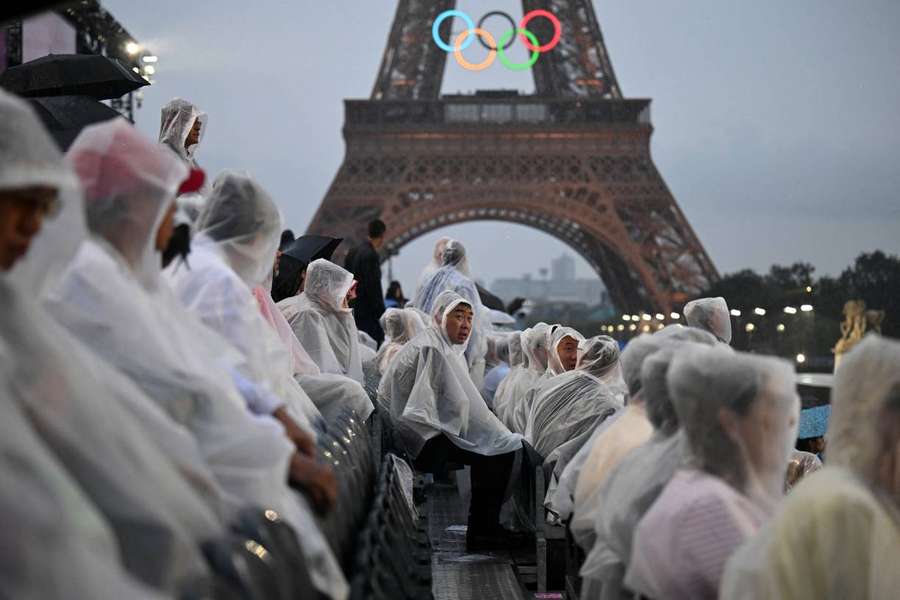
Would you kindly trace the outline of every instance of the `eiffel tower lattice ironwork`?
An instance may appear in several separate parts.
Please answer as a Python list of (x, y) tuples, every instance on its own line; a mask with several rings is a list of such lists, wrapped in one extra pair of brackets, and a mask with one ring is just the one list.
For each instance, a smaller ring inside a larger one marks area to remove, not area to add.
[[(717, 271), (656, 168), (650, 154), (650, 99), (623, 99), (590, 0), (522, 0), (523, 11), (548, 10), (560, 20), (563, 34), (557, 47), (541, 56), (532, 69), (536, 91), (534, 95), (485, 94), (441, 97), (440, 91), (447, 54), (432, 40), (432, 24), (441, 12), (455, 8), (455, 0), (400, 0), (370, 100), (345, 100), (345, 157), (309, 228), (309, 232), (345, 237), (344, 249), (364, 239), (368, 221), (379, 217), (387, 224), (386, 252), (393, 253), (412, 240), (434, 229), (466, 221), (491, 220), (519, 223), (541, 230), (569, 245), (590, 263), (605, 283), (618, 310), (674, 311), (718, 277)], [(528, 25), (542, 43), (552, 37), (552, 23), (539, 17)], [(440, 23), (442, 39), (449, 39), (452, 18)]]

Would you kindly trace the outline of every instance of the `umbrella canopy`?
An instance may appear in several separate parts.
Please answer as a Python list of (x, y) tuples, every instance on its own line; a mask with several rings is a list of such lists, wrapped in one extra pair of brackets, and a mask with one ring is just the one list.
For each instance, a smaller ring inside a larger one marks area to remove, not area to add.
[(110, 107), (87, 96), (55, 96), (53, 97), (37, 97), (25, 99), (35, 111), (37, 115), (63, 152), (67, 150), (83, 128), (95, 124), (122, 116)]
[(322, 259), (329, 260), (337, 247), (342, 242), (342, 238), (334, 238), (325, 236), (313, 235), (305, 235), (298, 238), (283, 251), (284, 255), (299, 261), (307, 265), (317, 259)]
[(480, 285), (476, 281), (476, 288), (480, 297), (482, 304), (490, 309), (505, 312), (505, 307), (501, 299)]
[(88, 96), (97, 100), (118, 98), (150, 83), (133, 72), (116, 59), (98, 55), (48, 55), (8, 69), (0, 77), (0, 87), (24, 97), (69, 96), (73, 95)]

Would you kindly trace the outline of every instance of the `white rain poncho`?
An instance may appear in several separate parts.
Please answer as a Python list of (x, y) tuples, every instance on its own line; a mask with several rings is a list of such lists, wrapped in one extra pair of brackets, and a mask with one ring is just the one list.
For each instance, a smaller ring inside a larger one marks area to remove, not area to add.
[[(678, 433), (679, 422), (667, 390), (666, 377), (671, 362), (677, 352), (683, 352), (687, 347), (684, 343), (673, 342), (644, 360), (641, 371), (642, 393), (648, 418), (655, 430), (650, 440), (626, 455), (601, 486), (597, 498), (598, 507), (594, 529), (596, 540), (585, 560), (580, 571), (586, 589), (599, 580), (605, 598), (620, 597), (626, 566), (631, 554), (632, 538), (637, 524), (684, 461), (686, 448), (683, 434)], [(708, 345), (716, 343), (712, 335), (708, 335)]]
[[(192, 168), (198, 168), (194, 156), (206, 133), (208, 119), (207, 114), (189, 101), (179, 98), (175, 98), (162, 107), (159, 142), (165, 145), (178, 154), (187, 165)], [(203, 208), (205, 201), (211, 191), (207, 181), (200, 191), (180, 195), (177, 200), (179, 209), (180, 220), (189, 224), (195, 222)], [(185, 143), (196, 120), (201, 123), (198, 142), (187, 147)]]
[(381, 381), (378, 391), (378, 401), (391, 418), (395, 433), (405, 450), (415, 459), (428, 440), (442, 434), (461, 449), (488, 456), (498, 455), (518, 450), (521, 446), (521, 437), (510, 432), (490, 411), (468, 374), (463, 354), (466, 344), (454, 344), (449, 340), (446, 327), (448, 317), (457, 306), (469, 302), (453, 292), (442, 293), (435, 303), (434, 314), (428, 327), (406, 345), (391, 362)]
[(569, 327), (556, 327), (550, 336), (548, 367), (548, 374), (550, 377), (559, 375), (567, 371), (559, 354), (560, 347), (567, 338), (573, 339), (577, 343), (585, 340), (584, 336), (573, 328)]
[[(594, 427), (622, 407), (619, 389), (604, 383), (604, 378), (617, 370), (619, 355), (618, 343), (605, 335), (579, 342), (579, 363), (574, 370), (546, 379), (536, 392), (525, 431), (525, 438), (539, 454), (546, 458), (561, 445), (570, 439), (578, 437)], [(562, 327), (560, 338), (571, 335)]]
[(716, 599), (723, 569), (730, 555), (767, 520), (783, 494), (785, 469), (796, 437), (799, 417), (799, 400), (794, 386), (795, 372), (787, 361), (737, 353), (721, 347), (693, 348), (675, 355), (665, 380), (688, 446), (686, 467), (676, 472), (636, 528), (624, 585), (630, 590), (652, 598)]
[(308, 266), (303, 294), (282, 300), (278, 305), (298, 339), (322, 372), (347, 376), (363, 385), (364, 381), (358, 334), (352, 311), (346, 304), (345, 299), (353, 283), (353, 275), (339, 266), (324, 259), (317, 259)]
[[(269, 195), (249, 176), (226, 171), (217, 178), (206, 206), (197, 223), (198, 234), (193, 241), (188, 263), (174, 264), (165, 272), (179, 300), (208, 327), (229, 341), (244, 359), (236, 367), (241, 374), (283, 402), (292, 418), (308, 429), (322, 416), (313, 402), (294, 378), (293, 357), (274, 329), (263, 318), (252, 290), (268, 280), (279, 242), (282, 228), (281, 216)], [(258, 408), (250, 407), (255, 412), (268, 412), (276, 407), (264, 405)]]
[(615, 422), (594, 439), (577, 481), (574, 492), (574, 508), (570, 526), (576, 541), (588, 552), (595, 542), (594, 526), (598, 512), (602, 509), (598, 498), (603, 482), (626, 454), (647, 441), (652, 436), (653, 428), (647, 417), (644, 404), (639, 394), (641, 389), (641, 367), (647, 357), (661, 348), (665, 342), (660, 336), (643, 334), (629, 341), (620, 359), (624, 379), (628, 389), (629, 397), (627, 405)]
[[(207, 573), (197, 542), (222, 532), (218, 501), (208, 478), (194, 489), (151, 437), (158, 425), (149, 409), (147, 431), (136, 417), (142, 413), (119, 404), (119, 393), (138, 406), (143, 400), (133, 388), (122, 389), (120, 380), (106, 381), (104, 365), (56, 323), (43, 308), (41, 299), (47, 286), (55, 282), (85, 232), (78, 181), (31, 110), (21, 101), (0, 91), (0, 191), (39, 186), (57, 190), (58, 215), (32, 239), (28, 253), (8, 272), (0, 273), (0, 303), (4, 308), (0, 322), (0, 395), (2, 399), (2, 468), (4, 538), (14, 545), (0, 544), (0, 597), (62, 597), (71, 592), (63, 575), (84, 576), (70, 571), (76, 563), (112, 586), (127, 587), (128, 578), (118, 571), (120, 558), (134, 576), (157, 588), (171, 591), (179, 580)], [(79, 539), (97, 548), (97, 557), (72, 557)], [(190, 473), (202, 480), (206, 473), (200, 468)], [(84, 522), (77, 526), (72, 519), (80, 514)], [(120, 539), (117, 547), (112, 539), (113, 532)], [(191, 469), (185, 461), (185, 476)]]
[(900, 343), (870, 334), (842, 359), (835, 375), (828, 438), (827, 467), (803, 479), (788, 495), (772, 522), (734, 554), (727, 566), (719, 594), (725, 600), (765, 598), (776, 600), (835, 600), (847, 598), (872, 600), (896, 597), (900, 582), (897, 558), (900, 554), (900, 455), (897, 424), (900, 417)]
[(732, 330), (730, 313), (725, 299), (721, 297), (702, 298), (687, 303), (684, 308), (685, 319), (689, 326), (697, 328), (712, 334), (720, 341), (726, 344), (730, 344), (732, 337)]
[(510, 336), (508, 344), (509, 348), (509, 362), (510, 370), (499, 384), (494, 395), (492, 409), (501, 421), (505, 422), (506, 411), (513, 396), (511, 392), (517, 379), (529, 370), (522, 343), (522, 332), (513, 332)]
[(34, 434), (29, 424), (7, 394), (9, 378), (5, 368), (14, 361), (16, 352), (0, 344), (0, 463), (0, 512), (3, 516), (3, 534), (0, 538), (0, 597), (21, 600), (62, 600), (71, 598), (157, 600), (172, 596), (147, 589), (126, 573), (120, 562), (120, 549), (113, 531), (82, 491), (78, 483), (69, 476)]
[(117, 121), (86, 128), (68, 154), (85, 188), (88, 221), (93, 237), (83, 242), (50, 299), (51, 311), (76, 337), (104, 359), (128, 376), (175, 421), (192, 431), (207, 462), (221, 488), (240, 503), (273, 508), (302, 534), (299, 539), (317, 587), (335, 597), (345, 597), (348, 587), (304, 499), (287, 486), (287, 472), (294, 449), (277, 420), (250, 415), (228, 372), (220, 367), (216, 355), (211, 354), (210, 341), (218, 338), (220, 347), (228, 348), (228, 343), (209, 330), (178, 303), (160, 276), (160, 255), (154, 248), (155, 232), (186, 169), (174, 154), (145, 140), (125, 121)]
[(427, 327), (417, 312), (409, 309), (388, 308), (379, 320), (381, 327), (385, 334), (385, 340), (376, 356), (376, 360), (379, 372), (383, 375), (387, 369), (392, 359), (402, 347)]
[(452, 239), (448, 237), (441, 237), (435, 244), (431, 259), (427, 265), (423, 269), (418, 278), (415, 292), (413, 298), (418, 296), (424, 283), (443, 265), (443, 254), (447, 245)]
[(550, 335), (550, 326), (545, 323), (539, 323), (522, 333), (521, 338), (522, 345), (528, 365), (528, 370), (520, 373), (514, 380), (509, 382), (508, 389), (503, 390), (504, 394), (508, 394), (509, 398), (505, 400), (505, 407), (503, 411), (503, 421), (512, 431), (524, 432), (530, 412), (534, 391), (548, 375), (548, 370)]
[(441, 267), (427, 278), (420, 287), (413, 300), (412, 305), (430, 315), (433, 311), (436, 300), (444, 291), (453, 291), (465, 299), (473, 307), (474, 317), (472, 329), (465, 354), (470, 374), (476, 386), (480, 389), (483, 381), (487, 344), (486, 337), (492, 328), (475, 283), (471, 277), (468, 258), (464, 246), (456, 240), (449, 240), (443, 248)]

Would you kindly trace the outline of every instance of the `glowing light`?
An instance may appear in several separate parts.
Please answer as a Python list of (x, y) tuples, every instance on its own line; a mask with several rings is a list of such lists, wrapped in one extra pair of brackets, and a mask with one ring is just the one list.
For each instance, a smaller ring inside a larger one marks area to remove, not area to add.
[(650, 331), (650, 327), (649, 325), (645, 325), (641, 328), (644, 333), (648, 333)]
[(745, 331), (749, 333), (753, 332), (755, 329), (755, 325), (752, 323), (747, 323), (747, 325), (745, 327)]
[(141, 50), (141, 46), (134, 41), (130, 41), (125, 45), (125, 49), (128, 54), (131, 55), (137, 54)]
[(785, 330), (785, 325), (780, 323), (779, 323), (776, 328), (778, 332), (784, 332)]
[(731, 315), (735, 317), (740, 317), (742, 314), (740, 310), (736, 309), (731, 309), (730, 312)]
[(153, 55), (150, 55), (142, 57), (142, 61), (145, 63), (157, 63), (158, 61), (158, 57)]
[(622, 316), (622, 319), (625, 321), (629, 321), (631, 320), (631, 316), (627, 314), (626, 314)]
[(148, 75), (152, 75), (155, 74), (155, 67), (151, 65), (146, 65), (144, 68), (144, 73)]
[(797, 309), (794, 307), (790, 306), (786, 306), (783, 310), (785, 314), (790, 314), (792, 315), (797, 313)]
[(648, 314), (643, 314), (641, 317), (642, 319), (646, 321), (650, 321), (652, 317)]
[(134, 73), (140, 74), (140, 71), (138, 67), (133, 67), (132, 69)]
[(755, 314), (759, 316), (763, 316), (766, 314), (766, 310), (762, 308), (757, 307), (755, 308), (754, 309), (754, 314)]
[(675, 320), (679, 320), (680, 318), (680, 314), (676, 312), (671, 312), (670, 315), (671, 319)]
[(808, 304), (805, 304), (801, 305), (800, 310), (803, 312), (809, 312), (813, 311), (813, 306)]
[(801, 353), (798, 353), (796, 357), (796, 362), (799, 364), (805, 363), (806, 359), (805, 355)]
[(620, 332), (624, 331), (625, 327), (623, 324), (621, 324), (617, 326), (617, 330)]
[(660, 324), (657, 325), (657, 330), (662, 330), (664, 327), (664, 325), (660, 323)]
[(661, 321), (665, 319), (665, 316), (661, 313), (655, 313), (657, 314), (655, 316), (656, 320)]
[(813, 289), (811, 286), (807, 286), (805, 289), (807, 293), (812, 293)]
[(634, 331), (637, 329), (637, 325), (633, 323), (629, 326), (629, 331)]

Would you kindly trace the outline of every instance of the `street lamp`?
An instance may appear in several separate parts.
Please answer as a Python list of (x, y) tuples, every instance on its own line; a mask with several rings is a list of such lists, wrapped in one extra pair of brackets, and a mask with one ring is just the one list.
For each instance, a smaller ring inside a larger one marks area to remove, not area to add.
[(805, 355), (802, 353), (798, 353), (796, 356), (796, 363), (801, 364), (805, 363), (806, 359)]
[(676, 312), (671, 312), (670, 315), (671, 319), (675, 320), (679, 320), (680, 318), (680, 314)]
[(663, 321), (665, 318), (664, 314), (658, 313), (655, 316), (656, 320), (661, 321)]
[(766, 314), (766, 310), (762, 308), (758, 307), (755, 307), (753, 313), (759, 316), (765, 316)]
[(813, 311), (813, 306), (809, 304), (805, 304), (801, 305), (800, 310), (803, 312), (809, 312)]
[(128, 41), (125, 46), (125, 51), (130, 55), (135, 55), (141, 50), (141, 46), (137, 43), (133, 41)]
[(797, 309), (791, 306), (787, 306), (783, 309), (784, 313), (788, 314), (793, 315), (797, 313)]
[(749, 333), (752, 333), (755, 329), (755, 325), (752, 323), (747, 323), (745, 327), (745, 331)]
[(784, 332), (785, 330), (785, 325), (781, 323), (779, 323), (776, 328), (778, 332)]
[(740, 310), (736, 309), (731, 309), (730, 312), (731, 315), (735, 317), (740, 317), (742, 314)]

